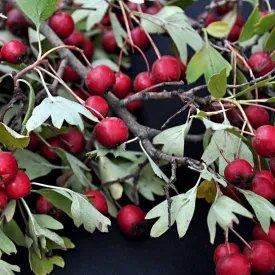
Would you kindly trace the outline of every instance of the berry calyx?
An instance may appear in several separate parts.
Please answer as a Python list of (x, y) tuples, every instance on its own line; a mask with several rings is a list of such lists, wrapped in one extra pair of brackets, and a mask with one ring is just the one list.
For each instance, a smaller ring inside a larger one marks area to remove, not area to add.
[(108, 53), (114, 53), (116, 50), (118, 46), (115, 38), (114, 33), (112, 30), (109, 30), (105, 32), (102, 38), (101, 43), (104, 50)]
[(268, 125), (270, 122), (270, 120), (268, 112), (263, 108), (259, 106), (250, 106), (245, 109), (245, 113), (252, 127), (255, 129), (259, 128), (261, 126)]
[(135, 236), (139, 236), (145, 231), (146, 227), (145, 213), (144, 213), (142, 209), (134, 205), (126, 205), (120, 209), (117, 216), (117, 220), (120, 228), (126, 235), (134, 237)]
[[(99, 119), (103, 118), (99, 115), (101, 114), (103, 117), (104, 117), (108, 114), (109, 110), (109, 106), (105, 99), (99, 96), (91, 96), (85, 101), (85, 105), (90, 112), (96, 117)], [(87, 120), (87, 121), (93, 124), (95, 122), (88, 119)], [(96, 113), (94, 110), (98, 111), (100, 114)], [(95, 109), (93, 110), (91, 109)]]
[(40, 141), (38, 137), (35, 132), (31, 132), (29, 136), (30, 137), (30, 141), (27, 148), (30, 150), (34, 151), (39, 148)]
[(65, 149), (67, 151), (71, 153), (77, 153), (81, 152), (84, 148), (85, 143), (84, 136), (82, 132), (78, 130), (72, 130), (62, 135), (63, 141), (64, 139), (67, 143), (68, 144), (64, 143)]
[(31, 188), (31, 184), (29, 179), (26, 173), (22, 171), (18, 171), (17, 175), (15, 177), (12, 182), (11, 182), (5, 187), (8, 197), (12, 199), (18, 199), (27, 196), (30, 192)]
[(85, 37), (81, 32), (74, 30), (69, 37), (67, 37), (64, 41), (65, 44), (68, 45), (74, 45), (79, 48), (83, 49), (83, 46), (84, 48), (86, 38)]
[(225, 178), (229, 183), (234, 184), (241, 184), (243, 185), (250, 181), (253, 175), (253, 169), (249, 162), (243, 159), (238, 159), (229, 163), (226, 167), (224, 171), (224, 174)]
[(14, 64), (20, 64), (26, 61), (27, 57), (28, 51), (25, 45), (24, 44), (17, 40), (11, 40), (5, 44), (1, 49), (1, 53), (3, 58), (8, 62)]
[(18, 171), (18, 166), (17, 161), (13, 155), (11, 153), (7, 152), (0, 152), (0, 184), (2, 184), (6, 185), (12, 181), (15, 177)]
[[(63, 77), (62, 77), (64, 81), (69, 82), (75, 82), (79, 80), (80, 78), (80, 76), (78, 74), (71, 66), (67, 65), (66, 65), (63, 73)], [(58, 69), (61, 63), (61, 61), (59, 61), (57, 67), (58, 65)]]
[[(134, 81), (134, 88), (135, 92), (139, 92), (149, 88), (156, 84), (153, 78), (151, 73), (147, 72), (140, 72), (136, 77)], [(151, 89), (147, 92), (157, 92), (157, 91), (156, 87), (155, 89)]]
[(17, 9), (16, 8), (12, 8), (7, 14), (6, 25), (7, 29), (14, 34), (19, 37), (21, 37), (27, 35), (29, 24), (22, 13)]
[(255, 225), (254, 229), (252, 235), (253, 233), (253, 238), (256, 240), (263, 240), (275, 246), (275, 223), (271, 223), (270, 226), (268, 233), (267, 235), (259, 224)]
[[(57, 153), (46, 144), (42, 142), (40, 144), (40, 151), (41, 155), (47, 158), (48, 159), (54, 160), (54, 159), (58, 158), (58, 157)], [(47, 143), (53, 147), (55, 147), (59, 148), (64, 149), (64, 144), (59, 137), (53, 137), (49, 139), (48, 138)]]
[(156, 83), (160, 83), (174, 81), (180, 80), (179, 79), (181, 75), (181, 72), (178, 60), (175, 58), (171, 56), (164, 56), (159, 59), (155, 61), (152, 67), (152, 74), (153, 78)]
[[(206, 18), (205, 21), (205, 25), (206, 27), (212, 23), (217, 21), (219, 20), (214, 14), (210, 13), (209, 13)], [(201, 22), (200, 21), (203, 17), (206, 14), (202, 13), (197, 17), (197, 21)]]
[(249, 185), (249, 190), (253, 191), (253, 192), (262, 197), (268, 200), (271, 200), (275, 198), (275, 185), (267, 179), (262, 177), (255, 177), (252, 182), (250, 186)]
[(134, 44), (142, 50), (143, 50), (147, 49), (150, 45), (150, 41), (145, 32), (139, 25), (138, 27), (136, 27), (131, 30), (131, 34), (132, 38)]
[(116, 73), (115, 76), (116, 80), (115, 84), (113, 88), (113, 93), (120, 99), (124, 98), (129, 92), (131, 88), (132, 85), (131, 80), (129, 76), (125, 74), (120, 72), (121, 73)]
[(93, 190), (92, 190), (85, 192), (85, 195), (90, 197), (87, 198), (92, 202), (92, 203), (95, 208), (104, 215), (107, 215), (108, 213), (108, 207), (107, 202), (105, 196), (101, 193), (97, 191)]
[(49, 24), (51, 28), (55, 31), (58, 36), (63, 39), (69, 37), (72, 33), (74, 30), (74, 22), (72, 16), (69, 14), (64, 12), (60, 12), (55, 14), (49, 19)]
[(129, 133), (128, 134), (128, 129), (126, 125), (121, 119), (114, 117), (109, 117), (104, 119), (99, 123), (95, 126), (95, 135), (98, 142), (104, 146), (109, 147), (113, 147), (118, 145), (126, 141), (127, 141)]
[(274, 178), (273, 174), (269, 171), (265, 170), (260, 170), (262, 171), (256, 171), (255, 176), (256, 177), (262, 177), (268, 179), (271, 183), (275, 184), (274, 179)]
[(103, 65), (99, 65), (91, 70), (87, 75), (86, 78), (86, 85), (89, 90), (92, 94), (98, 95), (102, 95), (109, 90), (114, 86), (116, 80), (115, 75), (111, 69), (107, 66)]
[(258, 76), (263, 76), (269, 73), (274, 67), (274, 63), (272, 59), (267, 53), (263, 52), (260, 51), (260, 52), (253, 53), (248, 60), (248, 64), (257, 77)]
[(54, 205), (47, 200), (44, 196), (40, 195), (37, 200), (36, 203), (36, 211), (40, 214), (46, 214), (50, 212), (54, 207)]
[(222, 258), (230, 254), (236, 253), (240, 253), (240, 249), (239, 248), (236, 244), (232, 243), (227, 243), (229, 244), (221, 244), (215, 249), (214, 256), (214, 262), (216, 263)]
[(6, 192), (5, 189), (1, 188), (0, 189), (0, 212), (3, 212), (8, 202), (8, 197)]
[[(142, 102), (139, 100), (135, 100), (133, 101), (126, 106), (127, 110), (132, 113), (136, 112), (136, 111), (142, 107)], [(129, 93), (125, 98), (127, 98), (133, 95), (133, 93)]]

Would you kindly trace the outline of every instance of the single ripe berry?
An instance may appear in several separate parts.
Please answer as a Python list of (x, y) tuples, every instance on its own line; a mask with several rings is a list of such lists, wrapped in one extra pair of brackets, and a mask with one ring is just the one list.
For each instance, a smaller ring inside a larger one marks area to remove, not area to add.
[(98, 95), (102, 95), (109, 90), (114, 86), (116, 80), (115, 75), (111, 69), (107, 66), (103, 65), (99, 65), (91, 70), (87, 75), (86, 78), (86, 85), (89, 90), (92, 94)]
[(85, 143), (84, 136), (82, 132), (78, 130), (72, 130), (66, 133), (61, 136), (67, 143), (64, 143), (65, 149), (67, 151), (71, 153), (77, 153), (81, 152), (84, 148)]
[(22, 13), (17, 9), (13, 8), (7, 13), (6, 25), (7, 29), (14, 34), (20, 37), (27, 35), (29, 24)]
[(13, 155), (11, 153), (7, 152), (0, 152), (0, 184), (2, 184), (6, 185), (12, 181), (15, 177), (18, 171), (18, 166), (17, 161)]
[(262, 171), (256, 171), (255, 176), (256, 177), (262, 177), (268, 179), (271, 183), (275, 184), (274, 179), (274, 178), (273, 174), (269, 171), (265, 170), (260, 170)]
[(229, 33), (227, 38), (230, 42), (234, 42), (238, 40), (241, 33), (241, 29), (238, 25), (234, 24), (236, 25), (233, 25)]
[(55, 31), (58, 36), (63, 39), (69, 37), (72, 33), (74, 30), (74, 22), (72, 16), (69, 14), (64, 12), (60, 12), (55, 14), (49, 19), (49, 24), (51, 28)]
[(129, 1), (127, 3), (128, 8), (132, 10), (133, 11), (141, 11), (139, 10), (140, 8), (143, 13), (146, 9), (146, 5), (144, 4), (139, 4)]
[(269, 161), (269, 166), (271, 171), (274, 176), (275, 174), (275, 158), (271, 158)]
[[(205, 25), (206, 27), (212, 23), (217, 21), (219, 20), (214, 14), (210, 13), (209, 13), (206, 18), (205, 21)], [(206, 14), (202, 13), (197, 17), (197, 21), (201, 22), (200, 21), (205, 15)]]
[(118, 46), (115, 38), (114, 33), (112, 30), (109, 30), (105, 32), (102, 38), (101, 43), (104, 50), (108, 53), (114, 53), (116, 50)]
[(240, 14), (238, 14), (235, 22), (235, 25), (240, 26), (238, 27), (242, 28), (244, 24), (244, 20)]
[[(69, 81), (70, 82), (75, 82), (79, 80), (80, 78), (80, 76), (78, 74), (71, 66), (67, 65), (66, 65), (63, 73), (63, 77), (62, 77), (65, 82)], [(61, 63), (61, 61), (59, 61), (57, 65), (58, 69)]]
[(249, 243), (251, 249), (248, 247), (245, 248), (243, 253), (247, 258), (252, 266), (252, 270), (259, 274), (269, 274), (274, 270), (275, 266), (275, 248), (269, 243), (265, 241), (260, 240), (256, 240)]
[(78, 30), (74, 30), (69, 37), (67, 37), (64, 41), (65, 44), (68, 45), (73, 45), (79, 48), (83, 49), (84, 45), (85, 45), (85, 41), (86, 39), (82, 32), (76, 31)]
[(54, 205), (47, 200), (44, 196), (40, 195), (37, 200), (36, 203), (36, 211), (40, 214), (46, 214), (50, 212), (54, 207)]
[(145, 13), (152, 15), (154, 15), (159, 12), (162, 8), (156, 5), (155, 5), (151, 7), (150, 7), (145, 10)]
[(216, 269), (216, 275), (250, 275), (251, 273), (251, 266), (248, 260), (245, 256), (240, 253), (234, 253), (222, 258), (217, 262)]
[[(58, 158), (58, 156), (56, 152), (47, 145), (45, 143), (41, 142), (40, 145), (40, 151), (41, 155), (47, 158), (48, 159), (53, 159), (51, 160)], [(48, 138), (47, 143), (53, 147), (55, 147), (59, 148), (64, 149), (64, 144), (59, 137), (53, 137), (49, 139)]]
[(131, 34), (133, 41), (134, 44), (142, 50), (143, 50), (147, 49), (150, 45), (150, 41), (148, 37), (142, 27), (138, 26), (139, 27), (136, 27), (131, 30)]
[(159, 59), (155, 61), (152, 67), (152, 74), (153, 78), (156, 83), (160, 83), (174, 81), (180, 80), (179, 79), (181, 75), (181, 72), (178, 60), (175, 58), (171, 56), (164, 56)]
[(31, 132), (29, 136), (30, 137), (30, 141), (27, 148), (32, 151), (34, 151), (38, 149), (40, 144), (40, 141), (38, 137), (35, 133), (36, 132)]
[(221, 244), (215, 249), (214, 256), (214, 262), (216, 263), (222, 258), (230, 254), (236, 253), (240, 253), (240, 249), (239, 248), (236, 244), (232, 243), (227, 243), (229, 244)]
[(3, 211), (5, 208), (8, 202), (8, 199), (7, 194), (5, 190), (6, 189), (0, 188), (0, 212), (4, 212)]
[(129, 133), (128, 134), (128, 129), (124, 122), (120, 119), (115, 117), (109, 117), (104, 119), (99, 123), (95, 126), (95, 135), (98, 142), (103, 145), (107, 147), (113, 147), (118, 145), (126, 141), (127, 141)]
[(270, 122), (270, 120), (268, 112), (263, 108), (259, 106), (250, 106), (245, 109), (245, 113), (252, 127), (255, 129), (259, 128), (261, 126), (268, 125)]
[(267, 179), (262, 177), (255, 177), (252, 182), (250, 186), (249, 184), (249, 190), (250, 190), (260, 196), (268, 200), (271, 200), (275, 198), (275, 185)]
[(86, 100), (87, 99), (87, 95), (81, 90), (73, 90), (74, 94), (76, 95), (83, 100)]
[(238, 159), (229, 163), (226, 167), (224, 171), (224, 174), (225, 178), (229, 183), (234, 184), (245, 184), (248, 182), (249, 182), (253, 175), (253, 169), (249, 162), (243, 159)]
[[(105, 99), (99, 96), (91, 96), (86, 100), (85, 104), (86, 108), (96, 117), (99, 119), (103, 118), (102, 117), (102, 116), (104, 117), (108, 114), (109, 110), (109, 106)], [(87, 119), (87, 121), (93, 124), (94, 122)], [(96, 113), (99, 112), (100, 114)], [(100, 115), (101, 113), (101, 117)], [(95, 112), (96, 111), (98, 112)]]
[(118, 97), (120, 99), (124, 98), (129, 92), (131, 88), (132, 85), (131, 80), (129, 76), (123, 73), (120, 72), (115, 74), (116, 81), (114, 86), (113, 88), (113, 92), (117, 98)]
[(17, 175), (16, 176), (12, 182), (11, 182), (5, 187), (8, 197), (12, 199), (18, 199), (27, 196), (30, 192), (31, 188), (31, 184), (29, 179), (26, 173), (22, 171), (18, 171)]
[(85, 193), (86, 196), (90, 196), (88, 198), (92, 203), (95, 208), (104, 215), (107, 215), (108, 213), (108, 207), (107, 202), (105, 196), (101, 193), (97, 191), (93, 190), (90, 190)]
[[(144, 90), (147, 89), (148, 89), (156, 84), (153, 78), (151, 73), (147, 72), (140, 72), (136, 77), (134, 81), (134, 88), (135, 92), (139, 92)], [(153, 89), (148, 90), (148, 92), (157, 92), (157, 88)]]
[[(224, 15), (230, 11), (234, 8), (234, 4), (232, 3), (226, 3), (223, 5), (219, 6), (215, 8), (216, 13), (220, 15)], [(223, 0), (215, 0), (215, 3), (219, 3), (217, 2), (221, 1)]]
[(253, 54), (252, 54), (248, 60), (248, 64), (256, 76), (260, 77), (265, 75), (269, 73), (274, 67), (274, 63), (272, 59), (267, 53), (263, 52), (260, 51)]
[(108, 13), (106, 13), (103, 17), (100, 23), (105, 26), (110, 25), (110, 17)]
[(26, 61), (28, 51), (25, 45), (19, 41), (17, 40), (11, 40), (5, 44), (4, 45), (1, 49), (2, 57), (8, 62), (14, 64), (20, 64)]
[[(135, 100), (133, 101), (126, 106), (128, 111), (132, 113), (136, 112), (136, 111), (142, 107), (142, 102), (139, 100)], [(127, 98), (133, 95), (133, 93), (129, 93), (125, 98)]]
[(89, 59), (91, 59), (93, 57), (94, 51), (94, 46), (92, 42), (93, 41), (88, 40), (90, 39), (85, 39), (84, 47), (83, 48), (85, 56)]
[(267, 235), (259, 224), (255, 225), (254, 229), (252, 235), (253, 233), (253, 238), (256, 240), (263, 240), (275, 246), (275, 223), (271, 223), (270, 226), (268, 233)]
[(136, 236), (140, 236), (145, 230), (146, 229), (146, 225), (145, 214), (142, 209), (134, 205), (126, 205), (119, 210), (117, 217), (117, 221), (121, 230), (127, 235), (132, 237)]
[(259, 127), (256, 131), (255, 136), (253, 139), (252, 144), (255, 151), (261, 156), (266, 158), (270, 158), (275, 157), (275, 138), (274, 140), (275, 132), (275, 126), (266, 125)]

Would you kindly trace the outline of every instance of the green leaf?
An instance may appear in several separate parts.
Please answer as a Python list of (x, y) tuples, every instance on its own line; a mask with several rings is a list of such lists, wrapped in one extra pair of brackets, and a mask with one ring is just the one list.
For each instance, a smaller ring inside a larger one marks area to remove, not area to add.
[(257, 34), (262, 34), (269, 31), (271, 29), (275, 26), (275, 13), (271, 13), (271, 14), (261, 17), (260, 21), (255, 24), (254, 27), (254, 33)]
[[(62, 237), (63, 240), (66, 247), (66, 249), (74, 249), (75, 247), (75, 246), (72, 241), (68, 238), (66, 237)], [(53, 242), (51, 240), (47, 239), (47, 242), (46, 246), (48, 250), (52, 250), (59, 249), (61, 248)]]
[(13, 130), (3, 123), (0, 123), (0, 143), (2, 143), (7, 146), (11, 146), (12, 147), (21, 149), (27, 147), (29, 143), (29, 139), (30, 140), (28, 136), (24, 136), (19, 134)]
[(41, 104), (36, 107), (33, 111), (32, 115), (28, 121), (26, 125), (28, 132), (30, 132), (41, 126), (50, 116), (54, 127), (60, 129), (65, 121), (71, 125), (76, 125), (82, 130), (84, 129), (84, 125), (80, 113), (93, 121), (98, 122), (98, 119), (94, 116), (83, 106), (77, 103), (61, 97), (57, 96), (53, 97), (53, 101), (50, 97), (44, 99)]
[(21, 230), (20, 228), (14, 219), (13, 219), (9, 222), (5, 222), (3, 225), (3, 230), (4, 232), (7, 236), (9, 238), (17, 245), (25, 247), (27, 247), (26, 244), (24, 235)]
[(190, 167), (189, 168), (196, 171), (200, 173), (201, 178), (202, 178), (209, 181), (214, 180), (218, 182), (223, 186), (226, 187), (227, 185), (227, 184), (224, 178), (220, 175), (219, 174), (212, 170), (211, 172), (208, 170), (206, 166), (205, 167), (203, 170), (196, 170)]
[(222, 38), (227, 36), (228, 35), (230, 31), (230, 27), (229, 27), (228, 23), (220, 21), (216, 21), (218, 22), (214, 22), (209, 25), (208, 25), (206, 29), (207, 33), (214, 37), (218, 38)]
[(20, 268), (17, 266), (8, 264), (8, 263), (2, 260), (0, 260), (0, 265), (1, 275), (14, 275), (14, 272), (12, 271), (19, 272), (20, 272)]
[(16, 248), (14, 244), (5, 234), (2, 230), (1, 228), (0, 231), (0, 250), (4, 252), (6, 254), (10, 255), (12, 253), (17, 253), (17, 252)]
[(264, 51), (268, 51), (272, 52), (275, 48), (275, 29), (273, 29), (269, 34), (265, 42), (264, 47)]
[(164, 5), (169, 6), (177, 6), (183, 9), (188, 6), (198, 1), (199, 0), (171, 0), (173, 1), (166, 2), (166, 4)]
[(256, 43), (255, 43), (251, 49), (251, 52), (252, 54), (260, 51), (264, 51), (264, 44), (269, 34), (270, 33), (265, 33), (259, 38), (258, 39)]
[(103, 59), (98, 59), (93, 61), (92, 64), (93, 67), (96, 67), (100, 65), (104, 65), (109, 67), (109, 68), (115, 72), (118, 72), (119, 70), (118, 66), (115, 62), (111, 60), (106, 58), (101, 58)]
[(221, 98), (225, 95), (226, 91), (227, 79), (226, 72), (226, 68), (223, 68), (220, 73), (214, 74), (210, 79), (208, 83), (208, 89), (212, 96), (213, 96), (216, 98)]
[(223, 20), (221, 21), (227, 23), (230, 29), (232, 28), (236, 21), (237, 17), (237, 8), (235, 7), (232, 11), (228, 12), (221, 20)]
[(116, 14), (112, 12), (109, 13), (112, 28), (114, 32), (114, 34), (117, 44), (119, 48), (122, 48), (124, 42), (123, 40), (127, 38), (127, 34), (125, 30), (122, 27), (118, 19)]
[(220, 196), (217, 200), (211, 207), (208, 214), (207, 221), (208, 227), (210, 234), (210, 241), (213, 245), (215, 239), (216, 231), (216, 226), (217, 222), (225, 231), (228, 227), (233, 227), (234, 222), (238, 224), (240, 222), (235, 214), (238, 214), (252, 219), (253, 215), (245, 208), (230, 198), (226, 196)]
[(259, 22), (260, 18), (260, 12), (258, 6), (256, 6), (253, 11), (250, 15), (245, 25), (244, 26), (239, 38), (240, 39), (236, 42), (239, 43), (245, 41), (253, 37), (254, 35), (254, 26)]
[(34, 217), (36, 221), (40, 227), (45, 228), (56, 230), (60, 230), (64, 228), (62, 224), (58, 221), (56, 220), (52, 217), (47, 215), (39, 214), (33, 214)]
[(192, 58), (187, 67), (187, 73), (186, 71), (188, 83), (192, 83), (195, 82), (203, 73), (205, 78), (206, 84), (214, 74), (220, 73), (223, 68), (226, 68), (226, 75), (228, 76), (232, 68), (230, 64), (226, 61), (218, 51), (212, 47), (207, 43), (206, 43), (202, 50), (198, 51)]
[(42, 23), (52, 15), (55, 10), (57, 6), (58, 0), (16, 0), (17, 4), (24, 13), (26, 15), (33, 21), (36, 26), (40, 25)]
[(12, 220), (15, 213), (16, 207), (16, 200), (10, 200), (6, 206), (2, 214), (4, 216), (5, 216), (6, 221), (9, 222)]

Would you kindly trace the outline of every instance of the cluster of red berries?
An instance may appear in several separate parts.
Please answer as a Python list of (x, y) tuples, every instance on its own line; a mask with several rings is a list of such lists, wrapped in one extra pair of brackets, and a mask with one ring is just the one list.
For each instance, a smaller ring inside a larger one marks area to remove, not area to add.
[(30, 193), (31, 188), (31, 184), (29, 179), (25, 172), (18, 170), (18, 164), (16, 159), (11, 153), (7, 152), (0, 152), (0, 209), (1, 213), (5, 208), (8, 202), (8, 199), (19, 199), (26, 196)]

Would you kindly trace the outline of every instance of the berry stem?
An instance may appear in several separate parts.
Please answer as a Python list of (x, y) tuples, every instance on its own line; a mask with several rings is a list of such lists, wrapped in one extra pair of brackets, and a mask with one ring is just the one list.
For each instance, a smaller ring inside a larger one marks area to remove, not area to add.
[(38, 73), (40, 77), (45, 90), (49, 98), (53, 101), (55, 101), (54, 97), (52, 96), (46, 84), (43, 76), (40, 70), (41, 69), (35, 68), (34, 70)]
[(126, 28), (130, 43), (132, 45), (134, 44), (132, 38), (130, 29), (129, 24), (125, 10), (125, 9), (121, 0), (119, 0), (119, 5), (120, 5), (124, 20)]
[(150, 72), (150, 66), (148, 61), (145, 55), (141, 49), (135, 45), (133, 44), (132, 46), (140, 52), (146, 64), (147, 70), (149, 74)]
[(270, 55), (271, 59), (275, 53), (275, 51), (274, 49)]
[(237, 66), (237, 59), (236, 52), (233, 52), (233, 60), (234, 70), (234, 74), (233, 78), (234, 76), (233, 83), (234, 87), (233, 90), (233, 94), (235, 97), (236, 93), (236, 82)]
[[(4, 45), (6, 44), (6, 41), (0, 38), (0, 42)], [(2, 20), (3, 20), (3, 19), (2, 18)]]
[(227, 247), (229, 254), (231, 254), (231, 251), (228, 239), (229, 239), (229, 231), (228, 227), (225, 231), (225, 243)]
[[(239, 154), (242, 141), (242, 137), (239, 137), (238, 146), (236, 152), (235, 158), (237, 159), (239, 158)], [(247, 122), (248, 121), (244, 121), (242, 128), (241, 136), (243, 136), (243, 132), (245, 129)]]
[(258, 168), (259, 171), (263, 170), (262, 169), (261, 164), (261, 160), (260, 155), (257, 154)]
[(118, 63), (118, 74), (120, 74), (121, 70), (121, 66), (123, 54), (123, 52), (128, 40), (126, 38), (125, 40), (120, 51)]
[(159, 50), (153, 40), (149, 33), (144, 29), (143, 29), (151, 44), (159, 60), (160, 58), (161, 60), (161, 55)]
[(235, 231), (232, 227), (229, 227), (229, 229), (243, 242), (251, 251), (252, 248), (251, 247), (245, 240), (240, 234), (239, 236), (239, 233)]
[[(260, 105), (262, 109), (263, 108), (267, 109), (273, 112), (275, 112), (275, 109), (268, 106), (262, 105)], [(241, 105), (256, 106), (260, 106), (257, 104), (249, 103), (241, 102), (240, 103)]]

